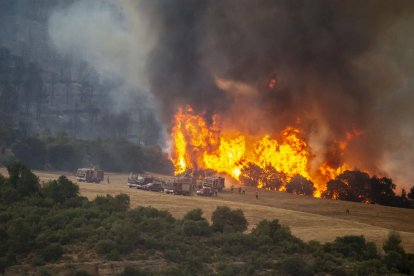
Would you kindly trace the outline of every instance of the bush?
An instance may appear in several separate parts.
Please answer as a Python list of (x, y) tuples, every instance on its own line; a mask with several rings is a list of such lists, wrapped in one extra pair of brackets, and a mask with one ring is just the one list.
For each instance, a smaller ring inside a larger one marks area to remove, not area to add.
[(349, 235), (351, 236), (337, 237), (334, 242), (330, 243), (326, 243), (324, 247), (325, 251), (330, 252), (337, 252), (348, 258), (352, 258), (356, 260), (361, 259), (365, 260), (367, 259), (378, 258), (377, 249), (375, 244), (371, 242), (367, 242), (363, 236), (353, 236)]
[(372, 259), (374, 260), (363, 261), (365, 262), (358, 263), (354, 271), (356, 275), (361, 275), (359, 276), (368, 275), (384, 275), (389, 274), (389, 272), (384, 264), (378, 259)]
[(295, 276), (300, 275), (302, 276), (313, 275), (313, 273), (311, 267), (301, 258), (297, 256), (293, 256), (293, 257), (288, 258), (283, 261), (281, 266), (281, 270), (283, 274), (284, 275), (288, 275)]
[(68, 179), (64, 176), (60, 176), (58, 180), (49, 181), (41, 190), (41, 192), (44, 196), (52, 199), (56, 202), (63, 202), (67, 200), (72, 198), (76, 198), (79, 194), (79, 186), (75, 184)]
[(409, 274), (410, 272), (409, 264), (408, 259), (406, 255), (398, 252), (393, 251), (389, 251), (385, 257), (384, 258), (384, 263), (386, 264), (387, 268), (394, 272), (397, 272), (405, 274)]
[(402, 241), (399, 233), (394, 231), (391, 231), (388, 236), (387, 240), (384, 242), (383, 249), (385, 253), (391, 252), (392, 251), (397, 252), (402, 254), (405, 253), (405, 252), (401, 244)]
[(46, 247), (41, 251), (41, 255), (43, 259), (47, 262), (54, 261), (58, 260), (61, 256), (63, 252), (63, 250), (62, 246), (58, 243), (52, 243)]
[(211, 234), (211, 229), (207, 221), (205, 220), (197, 220), (199, 221), (191, 220), (185, 220), (183, 223), (183, 231), (186, 236), (207, 236)]
[(149, 275), (149, 273), (145, 271), (145, 272), (128, 266), (126, 266), (121, 276), (144, 276)]
[(13, 188), (17, 190), (18, 194), (23, 197), (30, 196), (39, 192), (40, 188), (39, 180), (37, 176), (32, 173), (30, 169), (21, 163), (15, 162), (8, 166), (7, 165), (7, 169), (9, 174), (8, 185)]
[(283, 247), (284, 250), (288, 250), (291, 252), (297, 251), (297, 249), (304, 247), (304, 243), (299, 239), (293, 236), (290, 231), (288, 227), (281, 226), (277, 220), (270, 221), (264, 220), (258, 224), (256, 228), (253, 229), (252, 234), (256, 239), (258, 244), (266, 246), (276, 246)]
[(191, 220), (195, 221), (206, 220), (202, 217), (203, 211), (199, 208), (198, 208), (190, 211), (184, 216), (183, 220)]
[(218, 206), (212, 215), (212, 219), (213, 225), (212, 223), (213, 230), (220, 232), (224, 232), (225, 229), (228, 229), (228, 231), (242, 232), (246, 230), (248, 224), (246, 219), (241, 209), (236, 210), (232, 210), (226, 206)]
[(95, 246), (95, 251), (100, 255), (105, 257), (110, 260), (118, 260), (120, 259), (120, 255), (119, 250), (117, 245), (114, 241), (110, 240), (99, 240)]

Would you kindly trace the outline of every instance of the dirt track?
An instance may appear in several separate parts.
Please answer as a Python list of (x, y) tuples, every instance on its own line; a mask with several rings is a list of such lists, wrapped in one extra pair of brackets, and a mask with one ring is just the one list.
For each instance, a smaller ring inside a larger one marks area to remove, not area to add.
[[(210, 218), (212, 212), (217, 206), (224, 205), (234, 208), (242, 208), (251, 228), (263, 219), (278, 219), (283, 224), (289, 226), (294, 234), (304, 240), (317, 240), (322, 242), (333, 241), (337, 236), (346, 235), (364, 235), (369, 241), (374, 241), (381, 247), (383, 242), (390, 230), (399, 231), (404, 241), (406, 250), (414, 253), (414, 210), (388, 207), (377, 205), (371, 205), (306, 197), (271, 191), (260, 191), (258, 201), (255, 197), (255, 189), (251, 188), (246, 190), (246, 196), (236, 193), (219, 193), (218, 197), (209, 198), (193, 196), (186, 197), (182, 196), (167, 195), (160, 193), (149, 192), (128, 188), (126, 184), (127, 174), (107, 174), (110, 178), (110, 185), (105, 180), (104, 184), (93, 184), (79, 183), (81, 194), (92, 200), (98, 195), (126, 193), (130, 196), (132, 207), (141, 206), (151, 206), (171, 212), (175, 217), (180, 218), (188, 211), (194, 208), (202, 208), (206, 218)], [(74, 176), (66, 173), (37, 171), (35, 172), (43, 182), (57, 177), (62, 174), (66, 174), (71, 180), (75, 181)], [(345, 209), (350, 209), (350, 214), (346, 216)], [(5, 170), (1, 168), (0, 173), (5, 174)]]

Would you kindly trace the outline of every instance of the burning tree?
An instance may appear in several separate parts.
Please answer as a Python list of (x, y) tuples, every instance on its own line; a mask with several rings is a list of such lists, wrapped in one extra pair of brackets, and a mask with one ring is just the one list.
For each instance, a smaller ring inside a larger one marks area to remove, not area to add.
[(300, 175), (297, 175), (291, 179), (289, 183), (287, 183), (286, 187), (286, 191), (290, 193), (294, 193), (296, 194), (312, 196), (314, 193), (315, 189), (312, 181), (309, 180)]

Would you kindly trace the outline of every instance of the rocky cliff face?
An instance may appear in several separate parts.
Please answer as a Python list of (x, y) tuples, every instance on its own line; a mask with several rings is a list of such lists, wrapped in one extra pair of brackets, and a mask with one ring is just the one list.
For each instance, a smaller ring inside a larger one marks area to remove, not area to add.
[(0, 4), (0, 122), (18, 129), (27, 135), (64, 132), (80, 138), (127, 137), (131, 140), (148, 144), (159, 142), (159, 127), (152, 108), (148, 104), (147, 100), (134, 91), (125, 91), (121, 84), (113, 81), (104, 80), (88, 63), (73, 58), (59, 55), (52, 46), (48, 34), (48, 22), (50, 14), (57, 8), (66, 5), (70, 5), (75, 0), (2, 0)]

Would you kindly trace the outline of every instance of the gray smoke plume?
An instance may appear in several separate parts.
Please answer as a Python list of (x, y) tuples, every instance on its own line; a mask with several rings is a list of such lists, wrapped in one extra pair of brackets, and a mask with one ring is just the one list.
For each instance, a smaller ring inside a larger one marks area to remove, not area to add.
[[(414, 183), (414, 172), (408, 168), (413, 164), (414, 142), (413, 76), (414, 38), (412, 31), (414, 26), (414, 2), (407, 0), (394, 1), (380, 0), (355, 1), (327, 0), (306, 1), (274, 0), (253, 1), (245, 0), (170, 0), (120, 1), (92, 1), (92, 6), (83, 2), (64, 10), (51, 19), (52, 35), (57, 46), (66, 52), (80, 48), (83, 58), (101, 69), (124, 79), (128, 82), (143, 84), (153, 93), (160, 115), (167, 129), (178, 106), (191, 105), (196, 112), (203, 112), (208, 119), (216, 112), (237, 127), (244, 128), (253, 133), (276, 133), (288, 125), (297, 126), (304, 130), (316, 156), (317, 163), (326, 160), (334, 165), (343, 160), (371, 173), (388, 175), (407, 187)], [(358, 137), (349, 140), (344, 155), (335, 154), (337, 143), (346, 139), (347, 133), (358, 133)], [(274, 88), (268, 88), (268, 82), (273, 79), (277, 80)]]

